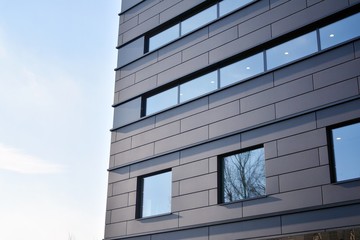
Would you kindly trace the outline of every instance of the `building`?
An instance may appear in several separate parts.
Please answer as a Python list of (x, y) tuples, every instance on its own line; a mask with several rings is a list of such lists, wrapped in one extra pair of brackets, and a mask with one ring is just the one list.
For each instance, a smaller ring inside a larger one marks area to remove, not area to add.
[(105, 234), (105, 239), (157, 240), (290, 239), (324, 240), (329, 239), (360, 239), (360, 0), (154, 0), (123, 0), (118, 41), (118, 65), (116, 69), (114, 108), (114, 124), (112, 132)]

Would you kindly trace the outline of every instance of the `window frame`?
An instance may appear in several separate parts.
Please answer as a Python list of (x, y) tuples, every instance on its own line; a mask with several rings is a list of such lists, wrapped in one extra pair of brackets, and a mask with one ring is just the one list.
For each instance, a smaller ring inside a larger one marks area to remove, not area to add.
[[(157, 217), (172, 214), (172, 169), (165, 169), (160, 171), (150, 173), (143, 175), (137, 177), (136, 201), (135, 214), (135, 218), (138, 219), (144, 219)], [(156, 176), (157, 175), (163, 174), (166, 173), (170, 173), (171, 175), (171, 179), (170, 186), (171, 184), (170, 195), (170, 211), (165, 213), (156, 214), (148, 216), (143, 216), (143, 202), (144, 198), (143, 194), (144, 190), (144, 179), (148, 177)]]
[(359, 123), (360, 123), (360, 118), (356, 118), (354, 119), (342, 122), (329, 126), (326, 127), (327, 137), (328, 152), (328, 156), (330, 168), (330, 177), (331, 183), (336, 184), (355, 181), (360, 180), (360, 176), (356, 178), (351, 178), (343, 180), (337, 180), (336, 162), (335, 155), (335, 148), (333, 140), (333, 130), (335, 129), (344, 127)]
[[(218, 204), (230, 204), (234, 203), (247, 201), (266, 197), (267, 196), (266, 187), (266, 166), (265, 149), (264, 144), (258, 144), (260, 145), (256, 145), (238, 150), (222, 154), (217, 156), (218, 172), (218, 190), (217, 192)], [(264, 195), (246, 198), (236, 200), (227, 202), (225, 202), (224, 195), (224, 160), (225, 158), (230, 156), (247, 152), (254, 150), (260, 149), (261, 148), (263, 149), (264, 157), (264, 172), (265, 190)]]

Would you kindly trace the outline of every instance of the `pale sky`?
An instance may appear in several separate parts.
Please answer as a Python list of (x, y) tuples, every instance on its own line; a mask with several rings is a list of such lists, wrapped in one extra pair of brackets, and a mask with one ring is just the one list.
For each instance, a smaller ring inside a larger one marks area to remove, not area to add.
[(105, 220), (105, 211), (108, 162), (113, 111), (111, 107), (113, 100), (114, 74), (113, 70), (116, 66), (116, 40), (121, 0), (0, 0), (0, 239), (9, 240), (103, 240)]

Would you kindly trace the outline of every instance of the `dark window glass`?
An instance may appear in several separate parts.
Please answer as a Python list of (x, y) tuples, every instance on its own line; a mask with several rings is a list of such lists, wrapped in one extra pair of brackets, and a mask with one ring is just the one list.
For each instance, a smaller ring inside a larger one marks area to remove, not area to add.
[(315, 31), (296, 38), (284, 43), (270, 49), (266, 50), (267, 62), (267, 69), (271, 69), (290, 62), (301, 58), (316, 52), (318, 51), (317, 36)]
[(167, 172), (163, 173), (141, 178), (142, 183), (141, 204), (140, 217), (147, 217), (161, 214), (170, 213), (171, 211), (171, 191), (172, 179), (171, 172)]
[(144, 37), (142, 37), (118, 49), (118, 62), (117, 67), (121, 67), (131, 62), (136, 59), (141, 57), (144, 53)]
[(247, 151), (227, 156), (222, 159), (222, 202), (231, 202), (240, 200), (245, 199), (257, 197), (265, 195), (265, 186), (266, 182), (265, 175), (265, 167), (264, 148), (258, 148), (256, 149)]
[(263, 54), (262, 52), (260, 53), (242, 60), (235, 63), (227, 66), (220, 69), (220, 87), (223, 87), (233, 83), (238, 82), (245, 79), (260, 73), (264, 72), (264, 61)]
[(219, 8), (220, 16), (222, 16), (236, 9), (249, 3), (253, 1), (254, 0), (224, 0), (219, 3)]
[(360, 36), (360, 29), (359, 25), (360, 21), (360, 13), (358, 13), (352, 16), (351, 16), (339, 21), (322, 28), (320, 28), (320, 36), (321, 48), (324, 49), (346, 41), (356, 37)]
[(148, 115), (162, 110), (175, 105), (178, 104), (178, 87), (174, 87), (172, 88), (167, 90), (159, 93), (146, 99), (146, 115)]
[(180, 102), (183, 102), (194, 98), (207, 93), (213, 91), (217, 89), (217, 71), (214, 71), (185, 83), (180, 85)]
[(334, 161), (336, 177), (336, 181), (342, 181), (356, 178), (360, 178), (360, 123), (350, 125), (332, 129), (332, 141), (333, 145)]
[(188, 33), (212, 21), (216, 19), (217, 19), (217, 6), (215, 5), (211, 7), (206, 9), (195, 15), (185, 20), (181, 23), (181, 35), (187, 34)]
[(141, 98), (137, 98), (135, 99), (115, 107), (114, 112), (114, 117), (113, 128), (117, 128), (134, 121), (139, 119), (140, 118), (141, 110)]
[(180, 25), (178, 24), (171, 27), (149, 38), (149, 51), (151, 51), (170, 42), (174, 40), (180, 36), (180, 29), (179, 31)]

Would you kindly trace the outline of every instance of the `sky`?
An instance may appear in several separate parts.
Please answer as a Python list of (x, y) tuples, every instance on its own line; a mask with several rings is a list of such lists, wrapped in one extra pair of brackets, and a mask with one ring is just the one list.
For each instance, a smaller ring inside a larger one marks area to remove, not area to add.
[(112, 107), (116, 60), (116, 49), (118, 26), (118, 14), (121, 8), (121, 0), (0, 0), (0, 239), (13, 240), (98, 240), (103, 239), (105, 221), (105, 212), (107, 185), (107, 173), (110, 145), (110, 133), (113, 111)]

